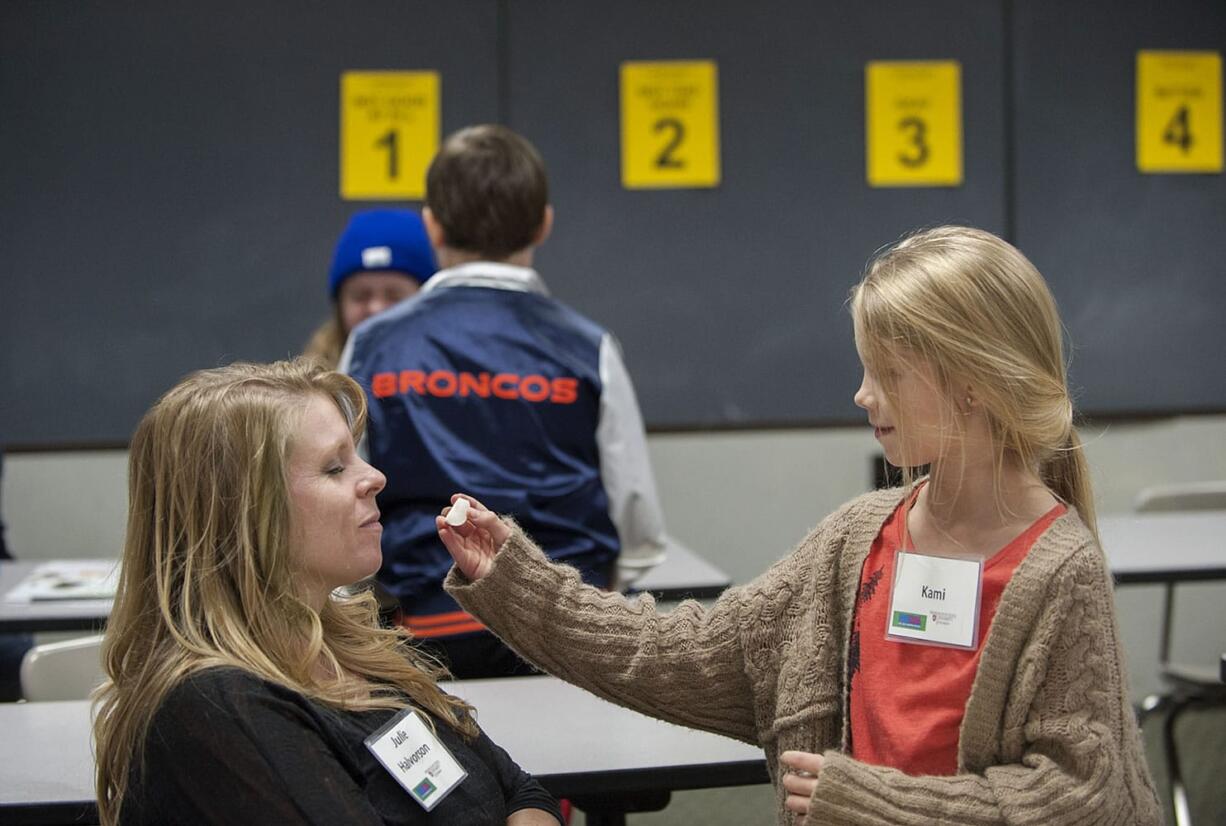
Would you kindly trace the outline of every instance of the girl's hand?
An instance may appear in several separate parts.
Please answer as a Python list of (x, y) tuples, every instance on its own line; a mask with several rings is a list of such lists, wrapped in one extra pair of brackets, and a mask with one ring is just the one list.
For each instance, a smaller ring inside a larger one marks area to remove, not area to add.
[(461, 525), (453, 526), (447, 523), (446, 516), (452, 510), (451, 506), (445, 507), (436, 520), (436, 530), (460, 570), (471, 581), (479, 580), (487, 574), (492, 567), (494, 557), (510, 535), (511, 531), (497, 515), (470, 496), (455, 493), (451, 498), (452, 504), (463, 497), (469, 504), (467, 519)]
[(784, 807), (800, 816), (796, 820), (801, 820), (808, 814), (810, 801), (817, 784), (819, 775), (823, 766), (824, 758), (819, 754), (797, 751), (785, 751), (780, 756), (780, 762), (785, 771), (782, 778), (782, 783), (787, 795)]

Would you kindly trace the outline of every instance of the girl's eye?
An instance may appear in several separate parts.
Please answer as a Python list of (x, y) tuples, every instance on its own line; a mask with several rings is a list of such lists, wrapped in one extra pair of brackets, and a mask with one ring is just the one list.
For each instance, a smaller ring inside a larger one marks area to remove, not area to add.
[(340, 475), (344, 470), (344, 466), (333, 466), (326, 471), (327, 475), (333, 476)]

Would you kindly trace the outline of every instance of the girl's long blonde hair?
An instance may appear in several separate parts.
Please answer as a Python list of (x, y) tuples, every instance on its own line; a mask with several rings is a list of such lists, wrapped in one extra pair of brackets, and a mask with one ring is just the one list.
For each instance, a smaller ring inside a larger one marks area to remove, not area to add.
[[(266, 365), (238, 364), (192, 374), (164, 395), (139, 423), (130, 448), (128, 523), (119, 586), (102, 650), (108, 680), (95, 696), (96, 788), (102, 824), (116, 824), (132, 770), (139, 770), (150, 722), (166, 693), (191, 673), (218, 666), (236, 667), (341, 709), (399, 708), (411, 703), (426, 709), (471, 739), (478, 732), (466, 704), (441, 692), (436, 683), (443, 670), (414, 652), (404, 631), (380, 629), (373, 595), (333, 596), (318, 615), (299, 598), (291, 574), (287, 461), (302, 412), (313, 395), (331, 399), (346, 417), (356, 442), (365, 424), (365, 397), (355, 381), (303, 359)], [(319, 664), (336, 677), (319, 679)]]
[[(942, 388), (956, 398), (955, 381), (967, 383), (989, 417), (995, 449), (995, 466), (998, 478), (1007, 458), (1034, 470), (1057, 497), (1075, 508), (1092, 532), (1096, 527), (1091, 481), (1074, 421), (1074, 410), (1068, 387), (1062, 325), (1054, 298), (1040, 273), (1019, 250), (991, 233), (967, 227), (945, 226), (916, 233), (887, 248), (872, 259), (861, 282), (852, 290), (850, 302), (858, 346), (868, 368), (910, 358), (920, 358), (932, 367)], [(877, 376), (889, 398), (896, 402), (888, 372)], [(894, 414), (905, 429), (905, 411), (894, 405)], [(913, 476), (904, 468), (908, 485)]]

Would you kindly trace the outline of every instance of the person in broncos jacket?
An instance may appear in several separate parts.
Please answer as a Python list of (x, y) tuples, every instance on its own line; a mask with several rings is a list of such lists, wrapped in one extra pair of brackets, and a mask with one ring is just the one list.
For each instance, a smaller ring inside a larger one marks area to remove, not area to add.
[(367, 445), (369, 459), (389, 480), (379, 499), (384, 521), (384, 562), (377, 578), (401, 600), (401, 621), (426, 646), (439, 651), (454, 675), (461, 678), (529, 673), (531, 669), (450, 598), (441, 586), (452, 560), (436, 534), (434, 517), (456, 491), (471, 492), (489, 507), (517, 519), (553, 559), (576, 567), (585, 581), (601, 587), (624, 585), (663, 557), (664, 531), (637, 401), (616, 340), (600, 326), (552, 297), (533, 265), (534, 250), (548, 237), (554, 219), (543, 160), (527, 140), (501, 125), (469, 126), (448, 137), (428, 170), (426, 204), (422, 216), (441, 268), (414, 297), (356, 327), (340, 363), (367, 391), (370, 412)]

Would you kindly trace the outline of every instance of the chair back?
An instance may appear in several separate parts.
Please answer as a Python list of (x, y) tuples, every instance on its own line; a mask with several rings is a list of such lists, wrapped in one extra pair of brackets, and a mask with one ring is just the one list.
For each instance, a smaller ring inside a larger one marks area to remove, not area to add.
[(1152, 486), (1141, 490), (1134, 501), (1134, 511), (1139, 512), (1152, 512), (1190, 510), (1226, 509), (1226, 480)]
[(105, 679), (101, 658), (102, 634), (33, 646), (26, 653), (21, 664), (20, 675), (23, 698), (29, 701), (81, 700), (88, 698), (93, 689), (100, 685)]

